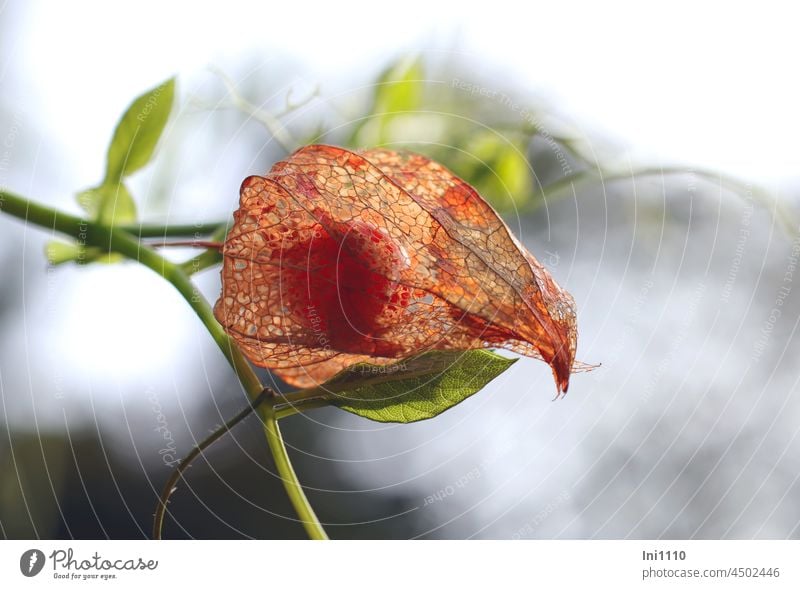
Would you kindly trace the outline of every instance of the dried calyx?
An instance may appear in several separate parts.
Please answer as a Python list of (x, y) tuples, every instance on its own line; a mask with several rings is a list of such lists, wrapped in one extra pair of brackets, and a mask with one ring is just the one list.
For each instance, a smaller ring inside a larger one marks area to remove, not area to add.
[(214, 314), (252, 362), (268, 368), (289, 383), (300, 387), (315, 386), (355, 362), (388, 363), (424, 350), (447, 349), (503, 348), (545, 360), (552, 368), (559, 392), (566, 392), (571, 371), (582, 368), (574, 359), (577, 339), (576, 312), (573, 299), (511, 233), (506, 225), (474, 189), (441, 165), (419, 154), (374, 149), (357, 153), (333, 146), (309, 145), (274, 165), (266, 176), (251, 176), (242, 183), (240, 205), (223, 248), (222, 293)]

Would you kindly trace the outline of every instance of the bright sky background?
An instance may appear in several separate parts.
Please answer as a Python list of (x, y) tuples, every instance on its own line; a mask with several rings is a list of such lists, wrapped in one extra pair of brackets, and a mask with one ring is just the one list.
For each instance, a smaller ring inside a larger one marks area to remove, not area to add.
[[(176, 72), (191, 79), (212, 63), (228, 69), (242, 60), (262, 56), (265, 72), (297, 62), (299, 83), (320, 83), (323, 95), (370, 81), (387, 61), (406, 52), (456, 53), (480, 75), (491, 75), (544, 97), (581, 130), (614, 140), (636, 159), (713, 166), (763, 183), (794, 203), (800, 183), (800, 84), (796, 69), (800, 43), (794, 11), (764, 2), (744, 8), (730, 4), (668, 3), (658, 8), (638, 2), (438, 2), (412, 0), (399, 3), (357, 2), (307, 2), (257, 3), (234, 0), (212, 3), (142, 0), (134, 3), (90, 2), (5, 2), (1, 7), (0, 105), (22, 121), (21, 140), (50, 162), (14, 161), (6, 180), (11, 187), (75, 209), (70, 192), (97, 182), (110, 133), (124, 106), (136, 95)], [(145, 270), (73, 269), (56, 272), (47, 331), (37, 336), (78, 375), (94, 374), (100, 383), (111, 373), (123, 383), (149, 365), (154, 375), (171, 365), (177, 381), (184, 368), (168, 363), (174, 351), (203, 337), (186, 328), (192, 317), (174, 307), (157, 304), (165, 292)], [(128, 334), (123, 340), (95, 346), (91, 355), (69, 338), (79, 332), (83, 341), (101, 341), (110, 331)], [(170, 326), (154, 341), (140, 326), (149, 324)], [(43, 178), (38, 166), (52, 171), (55, 177)], [(83, 322), (92, 313), (103, 320)]]
[[(98, 160), (78, 157), (85, 151), (82, 141), (103, 143), (122, 105), (144, 88), (175, 72), (195, 73), (210, 63), (229, 64), (241, 56), (263, 55), (265, 61), (297, 57), (310, 81), (353, 83), (368, 79), (384, 61), (404, 51), (425, 49), (461, 53), (467, 61), (547, 97), (578, 124), (602, 131), (630, 146), (632, 153), (718, 166), (735, 174), (798, 186), (800, 155), (796, 139), (800, 134), (800, 86), (796, 66), (800, 48), (795, 11), (790, 4), (754, 4), (674, 2), (657, 6), (640, 2), (438, 2), (412, 0), (399, 3), (357, 2), (305, 2), (257, 3), (231, 0), (221, 3), (141, 1), (135, 3), (93, 2), (8, 3), (5, 7), (17, 26), (4, 34), (3, 95), (13, 106), (20, 97), (26, 110), (33, 111), (48, 134), (73, 147), (77, 174)], [(14, 87), (7, 87), (9, 69)]]

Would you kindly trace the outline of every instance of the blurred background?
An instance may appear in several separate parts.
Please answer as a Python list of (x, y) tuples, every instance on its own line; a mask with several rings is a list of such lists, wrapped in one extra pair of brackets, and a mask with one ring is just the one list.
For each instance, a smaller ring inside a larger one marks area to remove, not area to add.
[[(0, 186), (76, 213), (75, 193), (100, 181), (108, 142), (117, 119), (135, 95), (178, 73), (179, 100), (154, 163), (130, 181), (142, 220), (175, 223), (227, 220), (237, 205), (239, 183), (306, 142), (413, 149), (439, 159), (478, 188), (579, 305), (579, 358), (603, 367), (573, 377), (568, 396), (553, 403), (554, 388), (548, 366), (526, 358), (475, 396), (434, 420), (405, 426), (372, 423), (335, 409), (316, 410), (281, 422), (292, 458), (312, 503), (333, 538), (800, 538), (800, 441), (798, 256), (800, 85), (794, 73), (799, 46), (793, 19), (768, 2), (749, 9), (672, 4), (661, 9), (619, 2), (526, 4), (405, 2), (388, 8), (374, 3), (254, 5), (250, 3), (43, 3), (0, 3)], [(140, 538), (149, 535), (156, 498), (174, 462), (247, 402), (223, 357), (171, 285), (135, 264), (48, 267), (42, 251), (51, 234), (0, 216), (0, 534), (7, 538)], [(196, 462), (172, 499), (166, 538), (303, 538), (271, 462), (257, 419), (250, 418)], [(214, 268), (196, 279), (212, 301), (220, 289)]]

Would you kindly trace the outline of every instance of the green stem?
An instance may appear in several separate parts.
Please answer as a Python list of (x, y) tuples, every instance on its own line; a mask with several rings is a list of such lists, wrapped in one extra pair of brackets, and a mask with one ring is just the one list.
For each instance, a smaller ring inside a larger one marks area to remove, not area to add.
[[(191, 275), (218, 264), (222, 262), (222, 252), (218, 249), (210, 249), (182, 263), (180, 266), (187, 274)], [(218, 228), (209, 236), (210, 241), (224, 242), (229, 227), (225, 225)]]
[(187, 237), (206, 236), (216, 232), (221, 228), (225, 229), (228, 223), (222, 222), (201, 222), (203, 223), (171, 225), (145, 224), (125, 224), (116, 226), (132, 235), (140, 238), (161, 237)]
[(244, 388), (253, 401), (263, 391), (263, 386), (249, 363), (244, 357), (240, 350), (226, 333), (214, 316), (212, 308), (206, 300), (191, 281), (190, 277), (180, 267), (165, 260), (169, 267), (170, 274), (164, 277), (177, 289), (199, 318), (231, 365)]
[[(105, 251), (119, 253), (146, 266), (170, 282), (184, 298), (204, 325), (232, 367), (251, 400), (255, 402), (261, 394), (263, 387), (253, 369), (213, 315), (211, 307), (192, 282), (188, 274), (179, 266), (167, 260), (142, 243), (121, 227), (110, 227), (72, 215), (35, 203), (8, 191), (0, 190), (0, 211), (44, 228), (58, 231), (86, 246), (96, 246)], [(325, 533), (306, 498), (291, 466), (276, 420), (274, 407), (262, 407), (260, 413), (264, 421), (267, 441), (286, 490), (299, 517), (311, 537), (317, 539), (326, 538)]]
[[(213, 315), (211, 308), (205, 300), (196, 290), (188, 275), (177, 266), (173, 266), (173, 275), (169, 279), (195, 311), (230, 362), (253, 402), (261, 393), (263, 387), (250, 365)], [(291, 465), (276, 419), (274, 409), (271, 405), (263, 405), (259, 411), (263, 421), (267, 442), (287, 494), (300, 520), (311, 539), (327, 539), (327, 535), (312, 508)]]
[(291, 404), (292, 405), (283, 405), (275, 408), (275, 416), (278, 420), (297, 414), (303, 413), (311, 409), (330, 407), (331, 403), (326, 400), (321, 398), (310, 399)]
[(213, 249), (208, 249), (208, 250), (180, 264), (180, 268), (188, 275), (192, 275), (219, 264), (222, 262), (222, 255), (220, 251)]
[(269, 446), (275, 463), (289, 497), (307, 533), (311, 539), (324, 540), (328, 537), (312, 509), (299, 482), (290, 461), (278, 424), (275, 409), (271, 406), (262, 407), (260, 413), (264, 421), (264, 427), (267, 437)]
[(623, 173), (601, 173), (594, 169), (587, 169), (561, 178), (544, 187), (532, 202), (535, 209), (546, 201), (551, 204), (556, 200), (573, 194), (566, 189), (593, 179), (603, 184), (626, 180), (636, 180), (646, 177), (659, 176), (694, 175), (710, 183), (717, 183), (722, 187), (740, 196), (750, 196), (775, 218), (789, 236), (795, 236), (798, 232), (798, 220), (785, 203), (769, 195), (765, 190), (741, 180), (712, 170), (674, 167), (646, 167)]
[(58, 211), (23, 198), (5, 190), (0, 190), (0, 211), (19, 218), (47, 229), (55, 229), (78, 240), (85, 240), (88, 236), (81, 235), (81, 230), (86, 231), (91, 223), (79, 217)]

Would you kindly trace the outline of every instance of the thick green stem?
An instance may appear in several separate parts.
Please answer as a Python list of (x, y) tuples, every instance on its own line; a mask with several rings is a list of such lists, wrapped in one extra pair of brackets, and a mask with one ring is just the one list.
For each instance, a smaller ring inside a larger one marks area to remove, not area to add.
[(4, 190), (0, 190), (0, 212), (5, 213), (35, 224), (47, 229), (54, 229), (78, 240), (85, 240), (86, 236), (80, 234), (86, 232), (91, 222), (76, 216), (60, 212), (28, 200)]
[[(251, 400), (255, 402), (263, 392), (263, 386), (250, 365), (213, 315), (211, 307), (194, 285), (186, 271), (179, 266), (167, 260), (141, 242), (122, 227), (111, 227), (58, 211), (30, 201), (8, 191), (0, 190), (0, 211), (49, 230), (56, 230), (86, 246), (95, 246), (105, 251), (119, 253), (146, 266), (170, 282), (179, 292), (195, 312), (233, 368)], [(291, 466), (277, 423), (274, 407), (262, 407), (259, 413), (263, 419), (268, 444), (288, 495), (310, 537), (317, 539), (327, 538), (325, 532), (313, 511)]]

